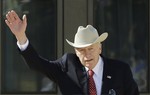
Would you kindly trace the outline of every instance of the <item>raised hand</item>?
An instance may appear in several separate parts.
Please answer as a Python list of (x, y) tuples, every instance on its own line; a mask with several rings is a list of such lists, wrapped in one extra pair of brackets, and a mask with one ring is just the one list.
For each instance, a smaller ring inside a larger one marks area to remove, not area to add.
[(12, 32), (16, 37), (16, 38), (19, 42), (20, 44), (24, 44), (27, 40), (26, 34), (25, 33), (27, 25), (27, 20), (26, 15), (23, 15), (22, 20), (19, 18), (16, 12), (12, 10), (13, 11), (9, 11), (6, 15), (6, 20), (5, 21), (8, 26)]

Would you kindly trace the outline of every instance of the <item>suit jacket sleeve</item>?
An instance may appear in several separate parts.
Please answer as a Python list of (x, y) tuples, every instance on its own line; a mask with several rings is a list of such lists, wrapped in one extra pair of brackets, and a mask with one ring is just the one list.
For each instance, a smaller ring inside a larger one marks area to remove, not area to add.
[(37, 53), (34, 49), (30, 43), (29, 44), (29, 45), (25, 51), (20, 51), (20, 53), (23, 57), (25, 60), (25, 61), (30, 68), (40, 72), (44, 74), (50, 78), (52, 80), (56, 82), (57, 80), (58, 78), (59, 80), (59, 75), (61, 75), (65, 70), (65, 64), (64, 64), (66, 59), (66, 55), (65, 55), (61, 58), (55, 61), (50, 61), (41, 57), (41, 56), (37, 54)]

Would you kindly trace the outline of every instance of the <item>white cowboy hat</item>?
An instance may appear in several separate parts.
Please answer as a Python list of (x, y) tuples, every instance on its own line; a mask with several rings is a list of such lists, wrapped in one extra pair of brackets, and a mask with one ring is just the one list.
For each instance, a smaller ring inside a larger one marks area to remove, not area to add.
[(75, 33), (74, 43), (69, 41), (66, 39), (67, 43), (72, 46), (76, 48), (83, 48), (99, 42), (101, 43), (102, 42), (107, 38), (108, 34), (107, 32), (103, 33), (99, 36), (99, 35), (96, 29), (91, 25), (87, 25), (86, 27), (80, 26), (79, 26), (76, 35)]

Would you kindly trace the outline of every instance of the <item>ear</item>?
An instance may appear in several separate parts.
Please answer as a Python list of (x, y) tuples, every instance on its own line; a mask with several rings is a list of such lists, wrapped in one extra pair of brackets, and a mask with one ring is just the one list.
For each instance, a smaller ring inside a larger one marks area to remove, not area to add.
[(100, 50), (99, 54), (103, 53), (102, 52), (102, 45), (101, 42), (99, 46)]
[(102, 51), (102, 44), (100, 42), (100, 48)]

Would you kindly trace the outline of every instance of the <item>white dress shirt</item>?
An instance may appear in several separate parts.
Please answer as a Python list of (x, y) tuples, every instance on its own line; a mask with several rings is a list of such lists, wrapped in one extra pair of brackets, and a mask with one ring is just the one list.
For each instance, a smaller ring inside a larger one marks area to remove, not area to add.
[[(94, 68), (92, 69), (94, 73), (93, 78), (95, 83), (97, 94), (97, 95), (101, 95), (102, 86), (102, 82), (103, 70), (103, 65), (104, 63), (101, 57), (99, 55), (99, 58), (98, 62)], [(89, 68), (85, 67), (87, 71), (89, 70), (87, 69)]]

